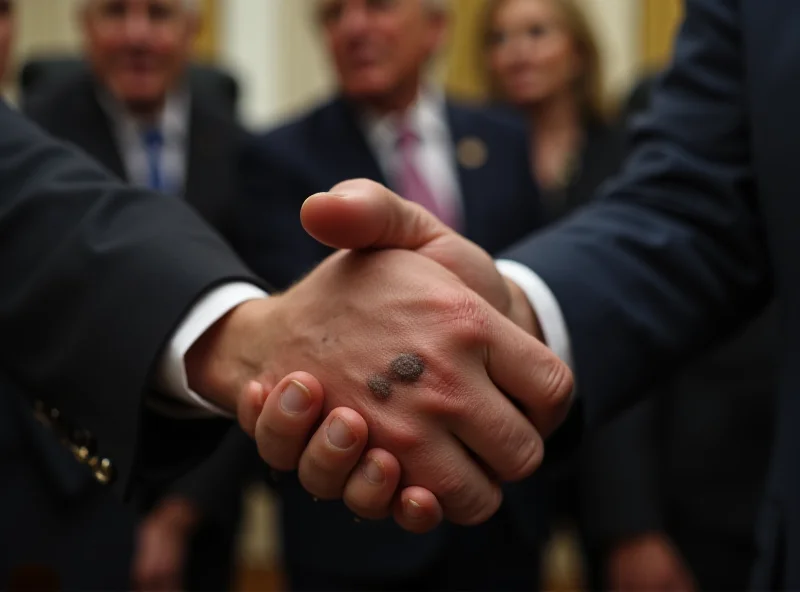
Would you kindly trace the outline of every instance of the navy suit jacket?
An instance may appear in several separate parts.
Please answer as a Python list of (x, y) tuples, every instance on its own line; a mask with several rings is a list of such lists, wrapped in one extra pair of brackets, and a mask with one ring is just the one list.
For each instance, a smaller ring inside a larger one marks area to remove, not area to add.
[(770, 482), (760, 530), (761, 559), (756, 575), (758, 588), (800, 585), (800, 469), (800, 234), (800, 178), (797, 174), (800, 132), (800, 3), (790, 0), (688, 0), (686, 20), (677, 41), (674, 63), (655, 90), (651, 112), (639, 124), (633, 153), (620, 177), (598, 202), (556, 228), (514, 248), (507, 255), (533, 268), (550, 286), (561, 305), (570, 332), (581, 399), (589, 421), (596, 424), (620, 409), (654, 380), (744, 324), (765, 306), (774, 291), (783, 321), (782, 382)]
[[(252, 269), (283, 289), (332, 252), (305, 234), (299, 219), (300, 206), (309, 195), (330, 189), (336, 183), (353, 178), (366, 178), (387, 183), (358, 125), (354, 111), (343, 99), (335, 99), (293, 122), (257, 138), (245, 159), (243, 177), (246, 188), (236, 231), (236, 249)], [(284, 525), (284, 555), (290, 570), (307, 568), (350, 576), (378, 577), (411, 576), (425, 569), (442, 549), (449, 536), (481, 538), (481, 528), (455, 530), (448, 524), (427, 535), (415, 535), (402, 531), (390, 521), (354, 523), (352, 515), (340, 502), (314, 502), (293, 476), (282, 476), (275, 485), (281, 494)], [(458, 175), (465, 213), (466, 235), (491, 253), (506, 248), (545, 222), (529, 164), (526, 133), (523, 123), (481, 110), (447, 103), (447, 115), (455, 146), (467, 138), (482, 141), (488, 156), (482, 166), (470, 169), (458, 163)], [(542, 537), (541, 507), (531, 481), (506, 488), (506, 507), (512, 507), (522, 543), (530, 546), (531, 565), (525, 565), (534, 581), (538, 545)], [(336, 533), (342, 543), (332, 548), (325, 537), (312, 536), (313, 531)]]
[[(267, 275), (282, 288), (330, 254), (329, 250), (303, 232), (298, 212), (305, 198), (315, 193), (328, 190), (337, 183), (349, 179), (365, 177), (389, 186), (359, 126), (355, 112), (345, 100), (337, 98), (298, 120), (257, 138), (245, 157), (243, 178), (247, 184), (237, 231), (237, 247), (250, 266), (259, 273)], [(537, 189), (531, 177), (526, 136), (523, 124), (509, 117), (447, 102), (446, 112), (454, 143), (457, 148), (464, 140), (480, 140), (486, 149), (486, 162), (472, 169), (456, 162), (465, 213), (465, 235), (491, 253), (507, 247), (544, 222)], [(270, 253), (271, 246), (278, 246), (281, 251)], [(264, 224), (270, 224), (269, 234), (264, 232)]]

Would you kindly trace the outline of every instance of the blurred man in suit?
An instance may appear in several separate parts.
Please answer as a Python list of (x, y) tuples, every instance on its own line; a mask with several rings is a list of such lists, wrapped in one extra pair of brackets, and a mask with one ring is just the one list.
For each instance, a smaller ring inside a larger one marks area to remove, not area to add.
[[(543, 223), (537, 190), (529, 172), (526, 134), (522, 123), (454, 103), (426, 81), (426, 68), (445, 39), (449, 6), (441, 0), (321, 0), (315, 3), (317, 20), (339, 80), (340, 96), (256, 140), (246, 155), (243, 174), (247, 189), (238, 218), (239, 252), (255, 271), (277, 279), (284, 288), (333, 252), (304, 233), (298, 214), (305, 198), (349, 178), (369, 178), (389, 185), (492, 253), (507, 246)], [(530, 482), (506, 489), (506, 504), (489, 524), (466, 530), (448, 525), (429, 535), (412, 537), (389, 523), (354, 523), (350, 512), (339, 504), (314, 502), (289, 475), (275, 483), (282, 497), (284, 557), (292, 590), (419, 589), (530, 589), (538, 587), (538, 553), (543, 530), (536, 490)], [(325, 538), (312, 534), (338, 531), (339, 543), (332, 549)]]
[[(27, 98), (26, 114), (54, 136), (79, 146), (123, 180), (185, 200), (224, 235), (229, 238), (227, 213), (232, 198), (237, 192), (236, 167), (243, 131), (205, 88), (197, 88), (186, 74), (200, 20), (197, 2), (190, 0), (86, 0), (80, 8), (87, 60), (91, 67), (64, 78), (53, 90)], [(106, 511), (78, 525), (81, 539), (108, 550), (113, 559), (102, 563), (111, 578), (104, 583), (127, 588), (131, 571), (136, 585), (146, 588), (228, 589), (231, 581), (234, 543), (243, 479), (232, 483), (222, 471), (239, 462), (233, 450), (227, 459), (220, 455), (175, 485), (170, 495), (159, 501), (133, 533), (134, 515), (96, 485), (72, 459), (53, 458), (61, 473), (72, 473), (73, 486), (54, 487), (54, 492), (69, 490), (65, 503), (107, 505)], [(229, 437), (255, 459), (252, 442), (235, 427)], [(72, 564), (80, 571), (80, 561)], [(156, 500), (145, 500), (146, 507)]]
[[(361, 177), (383, 182), (433, 212), (452, 227), (475, 240), (489, 251), (497, 251), (542, 222), (538, 193), (523, 162), (527, 155), (523, 126), (510, 117), (499, 116), (446, 99), (438, 88), (426, 82), (426, 68), (445, 38), (448, 20), (447, 0), (398, 0), (393, 2), (318, 0), (315, 4), (318, 22), (338, 78), (340, 95), (297, 119), (257, 139), (247, 152), (244, 165), (247, 188), (244, 211), (246, 216), (274, 216), (281, 220), (266, 236), (245, 216), (239, 226), (246, 258), (258, 269), (280, 270), (277, 276), (285, 286), (331, 252), (303, 233), (297, 213), (304, 198), (345, 179)], [(289, 256), (278, 261), (268, 252), (266, 240), (291, 247)]]

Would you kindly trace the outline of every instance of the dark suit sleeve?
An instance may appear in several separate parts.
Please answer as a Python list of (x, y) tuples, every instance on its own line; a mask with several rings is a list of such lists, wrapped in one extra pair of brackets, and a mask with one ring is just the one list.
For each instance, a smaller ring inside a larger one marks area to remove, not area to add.
[[(20, 383), (31, 398), (38, 397), (60, 411), (62, 420), (94, 434), (99, 454), (114, 462), (120, 487), (126, 490), (139, 449), (143, 411), (142, 394), (162, 348), (192, 304), (210, 289), (227, 281), (256, 281), (220, 238), (181, 202), (120, 185), (90, 160), (48, 137), (4, 106), (0, 106), (0, 187), (0, 273), (5, 280), (0, 286), (0, 358), (3, 370)], [(162, 432), (147, 432), (149, 440)]]
[(654, 93), (652, 110), (637, 133), (635, 150), (618, 180), (610, 186), (605, 197), (568, 221), (514, 248), (506, 255), (529, 266), (547, 283), (560, 303), (571, 338), (579, 393), (590, 423), (605, 419), (643, 391), (658, 375), (675, 370), (683, 360), (716, 339), (721, 339), (767, 303), (771, 287), (766, 249), (752, 175), (738, 5), (735, 0), (690, 0), (687, 4), (687, 17), (676, 44), (675, 62)]
[(650, 532), (661, 531), (664, 527), (664, 521), (659, 479), (658, 432), (657, 412), (658, 395), (652, 395), (628, 409), (593, 435), (581, 453), (579, 486), (581, 495), (581, 509), (587, 540), (592, 549), (606, 553), (613, 544), (625, 539)]
[(219, 447), (200, 465), (177, 480), (170, 489), (169, 495), (185, 498), (192, 501), (201, 512), (203, 519), (220, 524), (224, 526), (234, 521), (244, 490), (248, 483), (256, 474), (260, 461), (255, 442), (235, 425), (230, 430)]
[(303, 203), (313, 192), (291, 165), (286, 162), (279, 146), (280, 138), (262, 137), (253, 139), (245, 148), (241, 166), (242, 193), (236, 203), (234, 215), (235, 234), (234, 247), (246, 263), (261, 276), (270, 278), (270, 283), (278, 289), (286, 289), (330, 254), (332, 250), (322, 245), (305, 232), (300, 221), (300, 211)]

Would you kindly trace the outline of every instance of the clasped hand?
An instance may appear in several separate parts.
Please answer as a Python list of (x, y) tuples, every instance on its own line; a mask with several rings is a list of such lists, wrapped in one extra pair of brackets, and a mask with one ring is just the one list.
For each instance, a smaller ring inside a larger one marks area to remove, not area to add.
[(572, 391), (572, 373), (539, 339), (535, 316), (522, 290), (499, 275), (486, 252), (448, 229), (422, 208), (369, 181), (350, 181), (306, 201), (301, 214), (305, 229), (318, 240), (340, 250), (284, 294), (241, 305), (225, 318), (192, 359), (195, 390), (218, 401), (233, 394), (240, 425), (256, 440), (262, 458), (275, 470), (298, 470), (301, 482), (312, 495), (326, 499), (341, 498), (359, 516), (373, 520), (393, 514), (402, 527), (418, 533), (433, 528), (443, 517), (458, 524), (477, 524), (494, 515), (503, 499), (499, 483), (529, 477), (543, 460), (543, 439), (565, 418)]

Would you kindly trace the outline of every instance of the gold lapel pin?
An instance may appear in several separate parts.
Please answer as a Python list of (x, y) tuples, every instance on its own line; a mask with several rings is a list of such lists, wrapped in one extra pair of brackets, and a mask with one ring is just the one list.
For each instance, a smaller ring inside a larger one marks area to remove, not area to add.
[(457, 149), (457, 158), (460, 165), (468, 169), (478, 169), (485, 165), (488, 159), (488, 150), (485, 143), (480, 139), (476, 137), (467, 137), (458, 142)]

